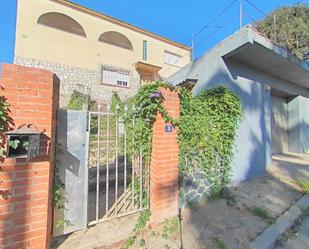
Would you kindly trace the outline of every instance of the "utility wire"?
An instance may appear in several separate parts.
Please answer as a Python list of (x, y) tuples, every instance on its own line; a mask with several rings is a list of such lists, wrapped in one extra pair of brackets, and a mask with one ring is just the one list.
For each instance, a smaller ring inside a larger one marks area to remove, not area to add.
[[(239, 0), (234, 0), (229, 4), (213, 18), (206, 24), (200, 28), (200, 30), (193, 34), (188, 41), (183, 44), (184, 45), (186, 46), (187, 45), (195, 38), (200, 34), (207, 28), (208, 28), (222, 15), (238, 1)], [(184, 51), (180, 49), (174, 54), (181, 56), (183, 52)], [(162, 74), (169, 70), (172, 66), (170, 64), (168, 67), (164, 69), (161, 73)], [(161, 67), (162, 67), (166, 64), (164, 63)], [(218, 30), (217, 28), (216, 31)], [(220, 28), (221, 30), (221, 27)]]
[[(231, 2), (213, 18), (206, 24), (203, 26), (184, 44), (182, 45), (187, 45), (191, 42), (193, 38), (195, 38), (201, 34), (205, 29), (210, 28), (217, 28), (213, 32), (200, 42), (198, 43), (196, 47), (200, 46), (200, 45), (212, 36), (221, 29), (229, 23), (224, 23), (222, 26), (212, 25), (215, 21), (234, 5), (238, 0), (234, 0)], [(60, 40), (56, 39), (55, 38), (48, 35), (45, 35), (44, 33), (33, 31), (41, 36), (44, 36), (50, 38), (48, 39), (54, 40), (60, 42)], [(165, 73), (168, 70), (173, 66), (170, 65), (162, 71), (161, 74)], [(181, 49), (180, 49), (174, 54), (179, 55), (180, 55), (185, 51)], [(15, 26), (22, 26), (28, 29), (25, 24), (18, 24)], [(94, 52), (94, 50), (90, 49), (89, 50), (89, 51)], [(70, 46), (70, 44), (68, 42), (66, 45)], [(62, 41), (62, 44), (67, 43)], [(166, 64), (164, 63), (161, 67), (162, 67)]]
[(223, 25), (219, 26), (216, 30), (211, 33), (198, 43), (197, 42), (196, 48), (200, 46), (201, 45), (215, 34), (220, 30), (227, 26), (229, 24), (234, 20), (234, 17), (231, 18), (224, 23)]
[(264, 16), (266, 16), (264, 17), (268, 16), (265, 12), (260, 9), (254, 4), (249, 0), (246, 0), (246, 2), (254, 8)]
[(259, 23), (257, 21), (258, 18), (254, 18), (250, 16), (244, 12), (244, 14), (243, 12), (244, 16), (248, 18), (249, 19), (251, 19), (249, 20), (255, 24)]
[[(233, 1), (226, 7), (221, 11), (208, 23), (201, 28), (198, 32), (194, 34), (192, 38), (194, 38), (202, 32), (207, 28), (214, 22), (215, 22), (217, 18), (224, 14), (227, 10), (235, 4), (238, 0), (235, 0)], [(191, 40), (190, 38), (189, 43)]]

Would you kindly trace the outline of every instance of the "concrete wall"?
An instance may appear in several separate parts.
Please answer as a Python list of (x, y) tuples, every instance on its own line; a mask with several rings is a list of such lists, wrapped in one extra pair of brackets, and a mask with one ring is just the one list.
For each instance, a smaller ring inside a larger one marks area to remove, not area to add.
[(287, 107), (288, 109), (287, 99), (271, 94), (271, 130), (272, 150), (272, 154), (278, 154), (288, 152), (288, 114)]
[(299, 96), (289, 102), (288, 107), (289, 105), (289, 151), (297, 153), (307, 153), (309, 150), (309, 99), (301, 96)]
[[(239, 182), (248, 179), (253, 176), (262, 174), (265, 170), (266, 166), (269, 166), (271, 162), (271, 138), (270, 115), (270, 91), (265, 87), (264, 80), (257, 79), (256, 75), (259, 75), (250, 68), (243, 69), (244, 65), (235, 61), (225, 61), (221, 58), (212, 58), (212, 63), (202, 63), (208, 58), (201, 58), (194, 71), (192, 79), (196, 71), (199, 79), (199, 83), (193, 90), (194, 95), (196, 95), (205, 88), (209, 88), (221, 85), (225, 85), (239, 96), (241, 100), (243, 111), (243, 116), (239, 127), (235, 144), (235, 153), (232, 165), (233, 176), (232, 177), (233, 182)], [(214, 61), (218, 61), (218, 63), (213, 63)]]
[(309, 150), (309, 100), (308, 98), (300, 97), (300, 120), (299, 124), (300, 128), (300, 153), (307, 153)]
[(293, 152), (297, 153), (301, 151), (300, 142), (300, 128), (299, 124), (300, 120), (300, 97), (297, 97), (289, 101), (288, 106), (288, 151)]
[(240, 97), (243, 109), (243, 116), (239, 127), (235, 144), (235, 153), (232, 165), (232, 182), (239, 182), (264, 173), (271, 164), (271, 111), (270, 88), (272, 88), (295, 95), (302, 95), (308, 98), (309, 96), (307, 89), (299, 87), (281, 79), (232, 59), (223, 59), (221, 56), (221, 45), (219, 45), (199, 59), (188, 65), (171, 77), (170, 76), (169, 81), (176, 84), (187, 78), (197, 78), (198, 82), (193, 89), (193, 94), (198, 95), (203, 89), (214, 87), (220, 85), (225, 85)]

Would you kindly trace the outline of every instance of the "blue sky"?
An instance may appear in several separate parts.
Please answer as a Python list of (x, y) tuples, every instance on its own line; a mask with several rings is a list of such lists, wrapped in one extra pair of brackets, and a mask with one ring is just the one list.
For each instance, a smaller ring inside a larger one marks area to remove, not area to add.
[[(215, 16), (223, 10), (229, 5), (234, 2), (233, 0), (219, 0), (215, 1), (211, 0), (155, 0), (151, 1), (139, 0), (72, 0), (74, 2), (140, 27), (171, 39), (183, 43), (187, 43), (193, 35), (198, 31), (206, 24), (213, 20)], [(240, 0), (235, 0), (235, 2), (228, 10), (214, 21), (197, 36), (195, 37), (194, 42), (196, 46), (195, 53), (196, 57), (200, 55), (220, 41), (237, 30), (239, 27), (239, 4)], [(0, 62), (12, 62), (14, 51), (14, 41), (16, 10), (16, 0), (0, 0)], [(309, 0), (302, 1), (294, 0), (270, 0), (266, 1), (254, 0), (248, 0), (264, 13), (268, 13), (274, 9), (281, 6), (293, 4), (297, 2), (302, 2), (308, 4)], [(244, 18), (244, 24), (251, 23), (253, 18), (257, 20), (262, 18), (263, 14), (249, 4), (247, 0), (243, 0)], [(192, 45), (189, 41), (188, 45)]]

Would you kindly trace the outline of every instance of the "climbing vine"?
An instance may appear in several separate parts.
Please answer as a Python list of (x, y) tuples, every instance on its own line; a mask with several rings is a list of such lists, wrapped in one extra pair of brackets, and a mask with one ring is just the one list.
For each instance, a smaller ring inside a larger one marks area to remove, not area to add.
[[(124, 103), (119, 103), (120, 107), (119, 110), (124, 110), (124, 105), (127, 104), (129, 110), (125, 113), (119, 113), (124, 119), (126, 123), (127, 129), (133, 134), (128, 136), (128, 144), (134, 144), (134, 148), (142, 148), (143, 152), (143, 158), (147, 164), (150, 162), (152, 144), (153, 124), (156, 119), (158, 111), (162, 116), (165, 122), (168, 122), (176, 126), (179, 121), (170, 116), (163, 104), (164, 98), (159, 88), (167, 88), (171, 90), (175, 90), (173, 87), (165, 83), (156, 83), (154, 84), (148, 84), (142, 87), (139, 91), (136, 96), (130, 99)], [(133, 149), (133, 147), (128, 149)]]
[[(241, 106), (240, 99), (233, 92), (222, 86), (202, 91), (198, 96), (193, 97), (190, 89), (174, 87), (168, 84), (158, 82), (141, 87), (137, 95), (126, 101), (121, 101), (119, 97), (114, 92), (113, 96), (110, 111), (115, 114), (110, 121), (111, 134), (117, 129), (114, 125), (117, 118), (123, 121), (127, 130), (127, 153), (130, 157), (129, 160), (134, 160), (134, 154), (138, 154), (137, 150), (142, 147), (143, 159), (146, 165), (150, 162), (152, 146), (153, 125), (159, 112), (162, 116), (165, 122), (179, 127), (178, 132), (178, 140), (180, 147), (180, 152), (179, 157), (180, 161), (179, 166), (181, 176), (193, 172), (203, 172), (212, 186), (213, 193), (220, 193), (223, 187), (230, 181), (231, 173), (231, 161), (233, 157), (234, 142), (238, 125), (241, 117)], [(165, 88), (178, 93), (180, 98), (180, 118), (176, 119), (170, 116), (164, 105), (164, 97), (159, 88)], [(75, 93), (75, 99), (90, 99), (82, 95)], [(97, 120), (90, 120), (96, 125), (93, 125), (94, 135), (96, 134), (97, 126), (96, 127)], [(93, 109), (96, 105), (91, 101), (88, 102)], [(71, 101), (71, 106), (76, 106), (77, 101)], [(122, 139), (120, 148), (124, 148)]]
[(179, 132), (180, 156), (180, 172), (183, 174), (193, 172), (205, 172), (208, 180), (212, 186), (213, 193), (219, 193), (226, 184), (230, 181), (231, 173), (231, 162), (233, 155), (234, 142), (238, 125), (241, 117), (241, 108), (240, 99), (235, 94), (224, 87), (220, 86), (215, 88), (202, 91), (198, 96), (192, 97), (191, 92), (186, 89), (182, 89), (180, 94), (181, 108)]
[[(10, 114), (9, 103), (8, 105), (7, 100), (4, 96), (0, 96), (0, 161), (1, 163), (4, 159), (5, 148), (6, 142), (6, 137), (4, 133), (5, 132), (11, 129), (14, 125), (13, 119), (11, 118)], [(9, 194), (9, 192), (0, 189), (0, 195), (2, 198), (7, 199)], [(15, 148), (17, 148), (19, 141), (15, 142), (15, 141), (9, 144), (9, 146), (11, 146)]]
[[(222, 86), (202, 91), (198, 96), (194, 97), (189, 89), (183, 88), (176, 88), (164, 83), (156, 83), (143, 86), (135, 97), (128, 101), (129, 109), (126, 118), (131, 120), (134, 117), (135, 123), (129, 122), (129, 130), (135, 131), (133, 138), (136, 147), (143, 147), (143, 156), (148, 163), (150, 160), (152, 145), (153, 124), (156, 118), (157, 112), (161, 113), (164, 121), (179, 127), (178, 132), (178, 139), (180, 147), (180, 162), (179, 166), (181, 175), (192, 172), (205, 172), (214, 192), (220, 192), (225, 185), (230, 181), (231, 173), (231, 162), (233, 155), (234, 142), (238, 125), (241, 117), (241, 106), (240, 99), (233, 92)], [(163, 105), (164, 97), (160, 91), (160, 87), (167, 88), (178, 93), (180, 97), (181, 111), (179, 120), (171, 117)]]
[[(10, 112), (9, 105), (7, 102), (6, 98), (4, 96), (0, 96), (0, 160), (4, 160), (3, 156), (5, 148), (6, 139), (4, 133), (6, 131), (7, 131), (14, 125), (13, 120), (10, 116)], [(15, 145), (13, 144), (11, 145), (15, 147)]]

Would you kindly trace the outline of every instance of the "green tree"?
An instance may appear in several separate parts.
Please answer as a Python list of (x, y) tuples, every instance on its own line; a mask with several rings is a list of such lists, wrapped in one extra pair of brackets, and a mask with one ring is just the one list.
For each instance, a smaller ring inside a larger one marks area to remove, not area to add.
[(274, 43), (286, 48), (293, 54), (302, 59), (309, 60), (309, 7), (305, 4), (298, 4), (293, 6), (287, 7), (283, 7), (275, 10), (271, 13), (264, 19), (257, 23), (257, 29), (271, 39)]

